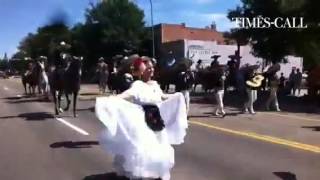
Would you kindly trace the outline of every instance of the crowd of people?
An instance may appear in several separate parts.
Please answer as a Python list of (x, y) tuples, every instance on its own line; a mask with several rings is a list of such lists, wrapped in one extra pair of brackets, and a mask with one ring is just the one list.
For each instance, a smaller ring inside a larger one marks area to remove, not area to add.
[[(277, 74), (280, 70), (280, 64), (275, 64), (262, 72), (258, 73), (259, 65), (247, 65), (240, 69), (239, 57), (238, 59), (235, 55), (230, 56), (230, 61), (225, 65), (221, 65), (218, 59), (220, 55), (212, 56), (213, 61), (209, 67), (205, 67), (200, 59), (195, 66), (195, 70), (192, 70), (190, 65), (180, 69), (179, 70), (176, 80), (175, 88), (176, 92), (180, 92), (184, 95), (187, 109), (187, 113), (189, 111), (190, 103), (190, 93), (195, 82), (197, 74), (198, 74), (205, 70), (209, 72), (208, 76), (211, 83), (217, 105), (214, 111), (215, 116), (225, 116), (224, 104), (223, 102), (225, 91), (230, 85), (240, 89), (242, 86), (247, 96), (247, 100), (243, 106), (243, 111), (244, 113), (248, 112), (252, 114), (256, 114), (253, 107), (258, 95), (257, 91), (262, 88), (264, 80), (268, 80), (269, 97), (265, 104), (266, 110), (270, 110), (272, 108), (277, 111), (280, 111), (278, 99), (278, 91), (288, 86), (292, 88), (293, 93), (294, 95), (297, 89), (299, 94), (301, 85), (302, 77), (300, 70), (293, 71), (288, 81), (284, 77), (282, 72), (279, 78)], [(131, 72), (125, 74), (127, 81), (126, 85), (122, 92), (126, 89), (130, 88), (131, 83), (139, 79), (144, 69), (144, 67), (140, 65), (139, 61), (133, 61), (131, 68)], [(98, 71), (100, 76), (99, 86), (103, 94), (105, 92), (106, 82), (106, 76), (108, 76), (107, 67), (106, 63), (101, 58), (98, 65), (97, 73)], [(171, 59), (167, 64), (167, 68), (172, 67), (176, 59)], [(113, 69), (113, 73), (117, 71)]]

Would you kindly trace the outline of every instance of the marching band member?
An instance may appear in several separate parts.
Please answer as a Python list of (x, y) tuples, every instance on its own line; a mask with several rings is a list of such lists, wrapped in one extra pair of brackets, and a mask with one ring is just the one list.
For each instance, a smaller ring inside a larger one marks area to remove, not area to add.
[(279, 80), (276, 74), (274, 76), (270, 77), (269, 76), (270, 86), (270, 92), (269, 97), (266, 103), (266, 108), (269, 112), (270, 108), (270, 106), (273, 101), (273, 105), (279, 113), (280, 110), (277, 96), (277, 93), (279, 85)]
[(164, 95), (159, 85), (156, 81), (151, 80), (154, 72), (153, 65), (150, 61), (145, 62), (146, 68), (142, 74), (141, 79), (134, 81), (130, 88), (118, 96), (104, 97), (97, 98), (95, 108), (97, 117), (106, 127), (101, 136), (100, 141), (103, 148), (114, 155), (114, 166), (118, 175), (127, 177), (132, 179), (139, 178), (150, 178), (166, 180), (170, 180), (170, 171), (174, 164), (174, 150), (171, 145), (173, 144), (177, 145), (183, 143), (188, 125), (187, 120), (186, 105), (182, 94), (178, 93), (171, 95)]
[(255, 113), (253, 105), (254, 103), (257, 99), (257, 90), (261, 85), (264, 78), (263, 76), (257, 74), (258, 65), (254, 65), (250, 67), (251, 69), (246, 75), (246, 79), (245, 77), (246, 83), (246, 91), (248, 96), (248, 100), (247, 101), (244, 105), (244, 111), (245, 113), (249, 111), (251, 115), (252, 114), (256, 114)]
[(227, 114), (226, 113), (224, 110), (224, 105), (223, 100), (224, 96), (225, 82), (226, 79), (224, 67), (220, 67), (218, 68), (217, 69), (217, 74), (218, 79), (215, 86), (214, 91), (215, 89), (215, 97), (217, 104), (217, 106), (214, 112), (216, 116), (222, 115), (223, 117)]
[(280, 66), (279, 64), (275, 64), (268, 69), (267, 74), (269, 74), (268, 78), (270, 87), (270, 92), (269, 97), (266, 103), (266, 109), (269, 110), (270, 108), (271, 103), (273, 103), (273, 105), (276, 109), (276, 111), (280, 111), (277, 95), (278, 90), (280, 82), (278, 77), (276, 73), (280, 70)]
[(187, 65), (181, 65), (183, 66), (181, 71), (178, 75), (176, 87), (176, 91), (179, 92), (181, 92), (184, 96), (186, 104), (187, 112), (187, 113), (189, 112), (190, 104), (190, 91), (195, 80), (195, 76), (191, 69), (191, 66), (188, 67)]

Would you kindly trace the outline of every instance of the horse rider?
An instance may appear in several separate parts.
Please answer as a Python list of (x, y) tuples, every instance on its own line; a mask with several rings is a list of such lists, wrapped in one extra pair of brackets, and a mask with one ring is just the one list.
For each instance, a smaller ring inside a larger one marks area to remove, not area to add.
[(211, 57), (213, 60), (211, 63), (210, 67), (211, 69), (215, 69), (215, 68), (219, 67), (220, 64), (218, 60), (221, 56), (222, 55), (215, 55)]
[(204, 67), (202, 63), (202, 61), (200, 58), (197, 62), (196, 68), (196, 72), (198, 72), (204, 69)]
[(172, 67), (176, 62), (176, 60), (174, 56), (172, 51), (169, 51), (168, 56), (168, 60), (166, 66), (168, 67)]
[(108, 66), (104, 61), (104, 58), (102, 57), (100, 57), (98, 61), (98, 66), (96, 72), (98, 73), (99, 79), (99, 89), (100, 93), (104, 94), (106, 89), (108, 78), (109, 77)]
[(24, 72), (24, 76), (27, 76), (31, 74), (33, 70), (34, 66), (34, 63), (33, 62), (29, 62), (27, 66), (27, 69), (25, 73)]

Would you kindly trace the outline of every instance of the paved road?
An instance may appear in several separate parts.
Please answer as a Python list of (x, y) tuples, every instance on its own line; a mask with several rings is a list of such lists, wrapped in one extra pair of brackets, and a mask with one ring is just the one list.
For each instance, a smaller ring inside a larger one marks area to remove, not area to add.
[[(246, 115), (236, 115), (236, 109), (228, 108), (230, 115), (223, 119), (209, 116), (213, 106), (206, 104), (192, 104), (190, 124), (185, 144), (176, 147), (176, 164), (172, 172), (172, 180), (291, 180), (320, 180), (320, 116), (316, 114), (288, 113), (260, 113), (256, 116)], [(39, 101), (38, 98), (21, 96), (23, 91), (20, 82), (14, 79), (0, 81), (0, 140), (1, 144), (0, 159), (0, 180), (97, 180), (101, 179), (108, 180), (115, 179), (112, 175), (112, 156), (102, 151), (97, 141), (97, 137), (104, 126), (94, 117), (93, 109), (94, 101), (82, 100), (79, 104), (79, 118), (75, 119), (71, 117), (72, 113), (65, 112), (61, 119), (57, 119), (52, 115), (53, 109), (50, 103)]]

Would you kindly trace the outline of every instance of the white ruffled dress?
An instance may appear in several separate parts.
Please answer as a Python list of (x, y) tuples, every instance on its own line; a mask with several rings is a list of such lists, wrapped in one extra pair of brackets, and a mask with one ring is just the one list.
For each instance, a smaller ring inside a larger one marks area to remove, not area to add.
[[(114, 155), (114, 166), (117, 172), (130, 178), (157, 178), (161, 177), (164, 180), (170, 180), (170, 170), (174, 164), (174, 150), (171, 145), (183, 144), (186, 131), (188, 126), (185, 100), (181, 93), (176, 93), (172, 95), (165, 101), (161, 100), (163, 93), (156, 81), (151, 81), (147, 83), (140, 81), (135, 81), (129, 90), (123, 93), (133, 98), (131, 102), (118, 97), (103, 97), (97, 98), (95, 108), (97, 117), (106, 127), (100, 138), (100, 142), (103, 148)], [(160, 111), (161, 116), (165, 122), (165, 128), (160, 132), (154, 132), (148, 127), (145, 121), (145, 115), (142, 106), (144, 104), (154, 104), (158, 106)]]

